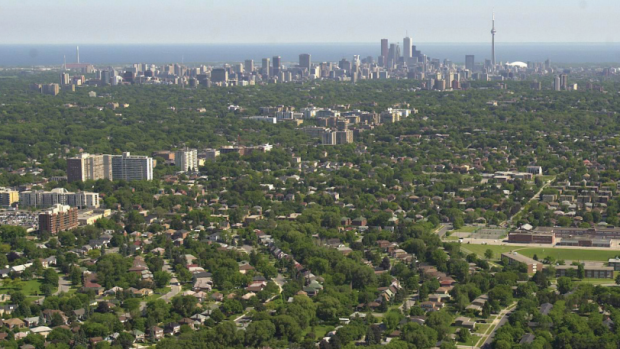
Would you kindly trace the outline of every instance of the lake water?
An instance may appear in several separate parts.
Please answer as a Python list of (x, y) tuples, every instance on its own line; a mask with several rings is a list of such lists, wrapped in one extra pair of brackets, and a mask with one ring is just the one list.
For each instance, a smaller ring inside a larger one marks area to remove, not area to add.
[[(282, 56), (282, 62), (297, 62), (299, 53), (311, 53), (313, 62), (328, 61), (337, 61), (343, 58), (351, 59), (353, 55), (377, 57), (380, 53), (380, 43), (324, 44), (312, 43), (310, 44), (229, 44), (129, 45), (80, 45), (80, 53), (81, 61), (98, 65), (136, 63), (171, 63), (183, 61), (187, 64), (198, 63), (240, 62), (246, 59), (253, 59), (256, 65), (260, 65), (260, 60), (265, 57)], [(541, 62), (548, 59), (555, 63), (620, 63), (620, 43), (501, 43), (496, 43), (496, 56), (498, 62), (515, 61), (536, 61)], [(65, 55), (68, 63), (75, 62), (76, 48), (72, 45), (0, 45), (0, 66), (61, 65)], [(457, 43), (417, 43), (417, 49), (431, 58), (448, 59), (458, 63), (463, 63), (467, 54), (475, 55), (476, 62), (482, 62), (486, 59), (490, 59), (490, 43), (473, 43), (469, 44)]]

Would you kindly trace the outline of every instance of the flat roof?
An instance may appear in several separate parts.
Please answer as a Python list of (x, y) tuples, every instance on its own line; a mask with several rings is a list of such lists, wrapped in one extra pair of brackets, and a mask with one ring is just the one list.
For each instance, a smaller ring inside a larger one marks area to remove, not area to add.
[(540, 264), (540, 262), (533, 259), (529, 257), (524, 256), (516, 252), (510, 252), (508, 253), (502, 253), (502, 257), (506, 257), (526, 264)]

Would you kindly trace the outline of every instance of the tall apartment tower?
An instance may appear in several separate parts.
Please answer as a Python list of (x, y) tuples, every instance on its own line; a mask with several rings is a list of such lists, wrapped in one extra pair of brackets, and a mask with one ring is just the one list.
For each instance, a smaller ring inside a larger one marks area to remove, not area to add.
[(180, 168), (181, 171), (186, 172), (192, 172), (198, 171), (198, 153), (197, 149), (183, 149), (175, 152), (175, 165)]
[(381, 39), (381, 52), (382, 62), (380, 62), (383, 66), (387, 65), (387, 61), (389, 50), (388, 39)]
[(125, 152), (122, 156), (116, 156), (112, 158), (112, 164), (113, 180), (124, 180), (128, 181), (137, 180), (153, 180), (153, 159), (146, 156), (132, 156), (129, 152)]
[(555, 76), (554, 80), (554, 84), (553, 87), (555, 91), (561, 91), (561, 80), (560, 76)]
[(561, 74), (560, 77), (560, 88), (563, 90), (568, 90), (568, 75), (566, 74)]
[(466, 55), (465, 59), (465, 63), (466, 69), (472, 72), (474, 71), (475, 63), (475, 56), (473, 55)]
[(60, 85), (68, 85), (71, 83), (71, 79), (70, 74), (66, 73), (67, 72), (62, 72), (60, 75)]
[(279, 56), (274, 56), (272, 61), (273, 67), (272, 72), (272, 76), (278, 76), (280, 72), (281, 68), (281, 57)]
[(300, 54), (299, 57), (299, 66), (303, 68), (305, 68), (309, 70), (311, 65), (311, 55), (309, 54)]
[(268, 58), (263, 58), (262, 61), (262, 74), (268, 76), (272, 75), (271, 74), (270, 69), (270, 59)]
[(112, 155), (93, 155), (86, 153), (82, 153), (76, 157), (67, 159), (67, 176), (69, 182), (104, 179), (112, 180)]

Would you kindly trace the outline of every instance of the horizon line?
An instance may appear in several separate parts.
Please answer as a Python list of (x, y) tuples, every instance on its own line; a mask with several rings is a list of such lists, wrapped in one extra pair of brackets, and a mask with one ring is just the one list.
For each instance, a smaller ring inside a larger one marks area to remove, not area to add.
[[(172, 45), (346, 45), (369, 44), (378, 44), (380, 41), (363, 41), (365, 42), (350, 41), (346, 42), (258, 42), (223, 42), (219, 43), (215, 42), (190, 42), (184, 43), (172, 42), (168, 43), (164, 42), (153, 43), (149, 42), (133, 43), (114, 42), (106, 43), (85, 43), (81, 42), (65, 43), (0, 43), (0, 46), (18, 46), (41, 45), (51, 46), (68, 45), (151, 45), (155, 46)], [(606, 44), (611, 45), (616, 44), (620, 44), (620, 41), (574, 41), (576, 42), (562, 41), (500, 41), (495, 44)], [(424, 44), (490, 44), (486, 41), (470, 42), (456, 42), (428, 41), (424, 42), (420, 41), (415, 45)]]

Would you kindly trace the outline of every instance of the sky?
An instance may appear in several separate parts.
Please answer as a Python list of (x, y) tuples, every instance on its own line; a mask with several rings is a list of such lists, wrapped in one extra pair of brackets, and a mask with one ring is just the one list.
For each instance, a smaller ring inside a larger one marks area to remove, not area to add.
[(409, 33), (415, 43), (472, 42), (486, 42), (490, 40), (491, 14), (496, 11), (496, 42), (620, 42), (619, 0), (335, 0), (0, 0), (0, 44), (75, 44), (266, 43), (361, 43), (376, 42), (382, 38), (399, 39)]

